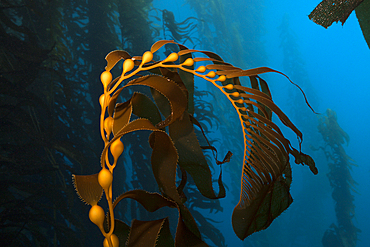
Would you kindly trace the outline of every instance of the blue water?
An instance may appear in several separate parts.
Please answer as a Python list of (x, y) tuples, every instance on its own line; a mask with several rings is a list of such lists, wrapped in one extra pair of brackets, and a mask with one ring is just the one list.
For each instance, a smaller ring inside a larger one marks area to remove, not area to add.
[[(344, 148), (346, 152), (358, 165), (352, 169), (352, 176), (357, 183), (354, 194), (356, 204), (354, 223), (362, 232), (358, 234), (357, 246), (361, 247), (368, 246), (370, 242), (369, 228), (370, 216), (368, 206), (370, 201), (368, 192), (370, 169), (368, 159), (370, 132), (367, 124), (370, 119), (368, 113), (369, 106), (368, 96), (370, 92), (369, 80), (370, 76), (370, 51), (364, 39), (355, 14), (353, 12), (344, 25), (336, 23), (326, 29), (309, 20), (308, 15), (320, 1), (316, 0), (300, 1), (283, 1), (261, 0), (247, 1), (240, 0), (236, 1), (223, 1), (220, 7), (225, 12), (225, 25), (237, 27), (230, 33), (242, 37), (241, 43), (249, 50), (251, 55), (242, 57), (250, 67), (267, 66), (285, 73), (296, 83), (307, 90), (307, 97), (317, 113), (324, 113), (328, 107), (337, 112), (339, 126), (350, 135), (350, 144)], [(306, 167), (293, 165), (293, 176), (292, 193), (294, 201), (290, 208), (274, 221), (269, 229), (255, 234), (245, 240), (244, 243), (235, 237), (230, 224), (233, 206), (227, 198), (222, 200), (225, 209), (222, 215), (218, 214), (215, 218), (225, 220), (219, 226), (224, 234), (228, 246), (322, 246), (321, 241), (324, 233), (332, 223), (336, 222), (330, 185), (326, 176), (328, 170), (325, 156), (309, 149), (307, 144), (304, 151), (314, 157), (319, 171), (317, 176), (312, 175)], [(283, 18), (287, 18), (294, 42), (297, 44), (295, 54), (302, 62), (301, 71), (309, 77), (304, 81), (291, 71), (285, 71), (283, 63), (284, 55), (281, 45), (280, 28)], [(264, 75), (270, 84), (274, 100), (289, 115), (292, 105), (287, 103), (288, 91), (292, 89), (295, 94), (301, 95), (282, 75)], [(196, 17), (196, 13), (186, 1), (176, 1), (158, 0), (153, 2), (156, 8), (169, 10), (175, 13), (176, 21), (181, 21), (190, 16)], [(308, 130), (315, 131), (317, 126), (308, 126), (304, 122), (299, 123), (299, 115), (292, 118), (301, 125), (297, 126), (303, 131)], [(306, 107), (303, 114), (311, 114), (312, 123), (316, 123), (316, 117), (302, 102), (302, 107)], [(314, 141), (313, 137), (320, 136), (316, 133), (311, 137), (303, 136), (314, 143), (309, 144), (321, 146), (320, 140)], [(231, 63), (240, 66), (239, 61), (233, 61), (232, 56), (225, 54)], [(254, 41), (250, 41), (251, 30), (255, 30)], [(260, 239), (269, 239), (268, 245), (263, 245)]]

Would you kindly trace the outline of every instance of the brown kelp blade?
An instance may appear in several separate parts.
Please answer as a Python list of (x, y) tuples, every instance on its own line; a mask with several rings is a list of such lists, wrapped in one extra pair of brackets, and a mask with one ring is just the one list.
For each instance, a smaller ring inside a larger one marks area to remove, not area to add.
[(109, 71), (122, 59), (130, 59), (131, 57), (128, 52), (121, 50), (116, 50), (107, 54), (105, 58), (107, 62), (107, 66), (104, 68), (108, 71)]
[(156, 90), (166, 97), (170, 105), (171, 109), (171, 113), (163, 122), (159, 123), (157, 127), (162, 128), (170, 124), (178, 118), (180, 117), (187, 107), (187, 98), (184, 92), (180, 87), (180, 86), (173, 81), (160, 76), (154, 75), (147, 76), (143, 76), (137, 79), (131, 81), (123, 87), (135, 85), (139, 85), (148, 86)]
[(253, 233), (267, 228), (277, 216), (279, 216), (283, 211), (289, 207), (293, 200), (289, 192), (291, 177), (290, 167), (289, 164), (283, 174), (286, 176), (280, 178), (269, 184), (264, 184), (255, 198), (251, 201), (249, 205), (242, 205), (239, 203), (235, 208), (232, 217), (232, 222), (234, 231), (238, 237), (242, 240)]
[[(115, 200), (112, 207), (116, 207), (117, 205), (122, 199), (129, 198), (133, 199), (140, 203), (148, 212), (153, 212), (163, 207), (177, 208), (179, 212), (179, 217), (175, 240), (176, 242), (175, 246), (197, 246), (199, 245), (190, 245), (194, 243), (200, 244), (199, 246), (208, 246), (201, 240), (199, 231), (195, 221), (189, 211), (184, 205), (175, 203), (176, 202), (172, 201), (157, 193), (152, 193), (142, 190), (133, 190), (124, 193)], [(148, 230), (144, 228), (141, 234), (145, 234)]]
[(165, 194), (174, 201), (179, 204), (181, 204), (181, 199), (176, 187), (175, 181), (176, 177), (176, 165), (178, 160), (178, 156), (177, 151), (170, 137), (165, 132), (155, 131), (149, 136), (149, 143), (152, 149), (151, 161), (153, 173), (158, 185)]
[(133, 110), (132, 113), (141, 118), (145, 118), (147, 119), (154, 125), (155, 125), (162, 121), (160, 113), (157, 107), (154, 102), (145, 95), (137, 92), (135, 92), (132, 97), (131, 99), (132, 105)]
[(94, 174), (90, 175), (72, 175), (74, 187), (75, 187), (77, 193), (82, 200), (86, 203), (93, 206), (93, 205), (97, 205), (103, 193), (103, 189), (98, 182), (98, 174)]
[(152, 45), (150, 52), (151, 51), (153, 53), (160, 49), (163, 46), (170, 43), (176, 44), (177, 43), (172, 40), (161, 40), (156, 42)]
[(254, 232), (267, 228), (275, 218), (288, 208), (292, 200), (289, 190), (291, 181), (289, 158), (289, 154), (293, 154), (297, 163), (306, 163), (315, 174), (315, 169), (314, 164), (311, 159), (291, 147), (289, 140), (285, 138), (277, 125), (272, 122), (272, 113), (276, 114), (284, 125), (288, 127), (296, 134), (299, 139), (300, 144), (302, 140), (302, 134), (289, 119), (273, 101), (266, 83), (254, 77), (261, 73), (272, 72), (282, 73), (265, 67), (256, 69), (233, 72), (226, 76), (231, 78), (239, 76), (252, 76), (253, 88), (245, 87), (238, 85), (234, 85), (234, 89), (238, 90), (239, 96), (248, 107), (238, 112), (243, 120), (243, 128), (245, 135), (245, 148), (246, 152), (243, 163), (242, 179), (240, 200), (234, 211), (232, 221), (235, 232), (239, 238), (243, 239)]
[(158, 219), (159, 220), (147, 221), (133, 220), (131, 226), (129, 236), (125, 246), (129, 247), (144, 246), (150, 247), (161, 246), (173, 246), (174, 242), (171, 233), (169, 229), (169, 223), (168, 218)]
[(225, 196), (224, 192), (225, 192), (222, 182), (219, 183), (219, 193), (217, 196), (212, 186), (212, 174), (208, 164), (201, 148), (198, 140), (193, 128), (193, 124), (190, 120), (189, 114), (185, 112), (181, 119), (179, 119), (172, 123), (169, 127), (169, 132), (172, 139), (179, 154), (179, 166), (188, 172), (192, 177), (197, 187), (201, 194), (207, 197), (212, 199), (221, 198)]
[(334, 22), (341, 21), (342, 25), (343, 25), (353, 10), (365, 0), (349, 0), (345, 1), (341, 0), (323, 0), (308, 16), (313, 22), (326, 28), (330, 26)]
[(128, 102), (122, 103), (116, 105), (113, 117), (114, 121), (113, 122), (113, 134), (116, 135), (122, 127), (129, 123), (132, 113), (132, 105), (130, 99)]

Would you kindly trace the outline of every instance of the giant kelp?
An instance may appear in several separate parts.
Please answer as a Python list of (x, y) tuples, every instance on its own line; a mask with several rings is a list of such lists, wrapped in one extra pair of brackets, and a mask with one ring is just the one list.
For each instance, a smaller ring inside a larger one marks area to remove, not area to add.
[[(215, 53), (188, 49), (182, 45), (178, 44), (180, 51), (172, 53), (162, 61), (153, 61), (153, 54), (166, 44), (177, 44), (171, 41), (158, 41), (142, 56), (131, 57), (126, 51), (114, 51), (108, 54), (106, 70), (100, 76), (105, 91), (100, 97), (101, 113), (100, 124), (101, 136), (105, 144), (101, 158), (102, 169), (98, 174), (83, 176), (74, 174), (74, 181), (78, 193), (83, 200), (92, 206), (89, 215), (91, 221), (97, 225), (105, 237), (104, 246), (118, 246), (118, 242), (124, 242), (128, 245), (143, 244), (147, 246), (173, 246), (173, 241), (168, 229), (168, 222), (166, 218), (154, 221), (133, 221), (130, 227), (115, 217), (114, 209), (119, 202), (126, 198), (134, 199), (151, 212), (163, 207), (178, 208), (179, 218), (175, 239), (175, 246), (207, 245), (201, 240), (199, 230), (185, 203), (186, 199), (183, 195), (184, 182), (176, 186), (176, 169), (177, 165), (194, 180), (196, 187), (203, 196), (214, 199), (225, 197), (225, 190), (220, 172), (218, 180), (218, 194), (213, 188), (211, 172), (193, 129), (196, 122), (192, 115), (189, 88), (193, 86), (194, 75), (209, 82), (223, 93), (237, 111), (243, 132), (244, 151), (240, 198), (232, 217), (234, 230), (238, 237), (243, 239), (254, 232), (267, 228), (276, 217), (289, 206), (292, 201), (290, 193), (291, 174), (288, 154), (294, 155), (296, 164), (307, 164), (315, 175), (317, 170), (312, 159), (293, 147), (283, 135), (277, 125), (272, 122), (272, 115), (276, 114), (282, 123), (294, 131), (301, 142), (302, 134), (289, 119), (273, 102), (266, 82), (258, 76), (263, 73), (279, 72), (265, 67), (247, 70), (243, 70), (226, 63)], [(124, 149), (121, 137), (129, 133), (142, 130), (150, 130), (149, 143), (152, 149), (151, 160), (152, 171), (161, 194), (138, 190), (126, 191), (113, 202), (112, 193), (113, 172)], [(124, 89), (141, 85), (150, 87), (153, 100), (142, 94), (134, 93), (130, 99), (122, 103), (117, 103), (118, 97)], [(122, 74), (113, 80), (110, 70), (122, 59), (124, 60)], [(101, 207), (97, 204), (102, 194), (104, 190), (109, 208), (107, 218)], [(242, 86), (239, 78), (247, 75), (251, 81), (251, 87)], [(231, 155), (227, 154), (222, 161), (216, 161), (219, 165), (230, 160)], [(138, 73), (147, 70), (155, 74), (143, 76)], [(192, 57), (199, 52), (207, 57)], [(195, 69), (198, 62), (208, 64), (199, 66)], [(188, 72), (181, 76), (178, 71)], [(105, 230), (104, 221), (108, 223)]]
[(329, 173), (327, 174), (331, 186), (333, 190), (332, 195), (335, 202), (335, 211), (337, 219), (337, 224), (333, 223), (325, 233), (322, 240), (324, 247), (336, 246), (343, 247), (356, 247), (357, 237), (359, 230), (352, 221), (355, 215), (354, 197), (351, 193), (354, 189), (355, 184), (356, 184), (351, 175), (350, 170), (354, 164), (352, 159), (347, 155), (342, 145), (349, 142), (349, 135), (338, 125), (336, 112), (328, 108), (325, 116), (320, 117), (318, 128), (325, 142), (325, 146), (320, 148), (325, 152), (326, 159), (331, 162), (327, 165), (329, 166)]

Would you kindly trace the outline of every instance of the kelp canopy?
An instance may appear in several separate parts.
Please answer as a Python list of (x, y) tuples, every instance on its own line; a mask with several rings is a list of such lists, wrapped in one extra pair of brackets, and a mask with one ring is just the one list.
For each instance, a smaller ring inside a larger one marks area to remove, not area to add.
[[(285, 138), (277, 125), (272, 122), (272, 115), (276, 114), (283, 124), (293, 130), (301, 143), (302, 134), (272, 100), (267, 83), (258, 75), (269, 72), (281, 73), (266, 67), (247, 70), (243, 70), (225, 62), (215, 53), (190, 49), (173, 41), (162, 40), (157, 42), (142, 56), (131, 56), (127, 52), (118, 50), (110, 53), (106, 56), (107, 66), (101, 76), (104, 92), (100, 97), (101, 113), (100, 122), (102, 138), (105, 144), (101, 158), (102, 169), (98, 174), (85, 176), (74, 175), (75, 187), (80, 197), (92, 206), (89, 214), (90, 220), (98, 226), (105, 238), (105, 246), (118, 246), (119, 242), (130, 246), (140, 244), (147, 246), (206, 246), (202, 239), (196, 223), (186, 206), (186, 197), (184, 190), (187, 176), (182, 176), (182, 180), (176, 182), (176, 170), (178, 165), (182, 173), (191, 175), (200, 193), (207, 198), (216, 199), (225, 197), (225, 190), (222, 180), (221, 171), (218, 180), (218, 193), (214, 192), (211, 171), (203, 153), (202, 149), (210, 149), (217, 152), (214, 146), (200, 146), (194, 131), (194, 125), (203, 128), (193, 116), (193, 95), (194, 77), (198, 77), (212, 84), (222, 92), (237, 112), (243, 132), (244, 152), (240, 199), (234, 210), (232, 220), (235, 233), (241, 240), (254, 232), (267, 228), (275, 218), (291, 204), (292, 198), (289, 192), (291, 181), (291, 170), (289, 162), (289, 154), (294, 155), (296, 164), (307, 164), (315, 175), (317, 170), (311, 157), (292, 147), (289, 141)], [(112, 193), (113, 172), (125, 147), (119, 138), (129, 133), (143, 130), (150, 130), (149, 143), (152, 149), (151, 168), (161, 194), (140, 190), (126, 191), (113, 202)], [(130, 227), (115, 217), (114, 207), (126, 197), (136, 200), (151, 212), (163, 207), (177, 208), (179, 213), (178, 225), (174, 241), (169, 231), (167, 218), (151, 221), (133, 221)], [(151, 97), (138, 92), (132, 94), (131, 98), (125, 102), (118, 103), (119, 96), (122, 91), (135, 86), (145, 86), (151, 89)], [(179, 50), (170, 54), (163, 61), (153, 61), (153, 54), (167, 44), (176, 44)], [(110, 71), (120, 60), (124, 60), (122, 74), (114, 80)], [(106, 218), (103, 209), (97, 204), (104, 190), (109, 210)], [(248, 76), (252, 87), (242, 86), (239, 77)], [(222, 162), (215, 159), (220, 166), (230, 160), (232, 154), (228, 152)], [(152, 73), (144, 76), (145, 71)], [(108, 223), (105, 228), (104, 221)]]

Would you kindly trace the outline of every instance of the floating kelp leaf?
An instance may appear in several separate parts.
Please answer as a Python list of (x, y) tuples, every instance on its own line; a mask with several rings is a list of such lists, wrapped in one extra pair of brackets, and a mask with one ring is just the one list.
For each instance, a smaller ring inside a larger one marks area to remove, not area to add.
[(114, 234), (118, 237), (119, 241), (119, 243), (123, 244), (127, 242), (128, 236), (129, 236), (130, 228), (127, 224), (120, 220), (116, 219), (115, 220), (114, 229), (113, 234)]
[(153, 101), (149, 99), (146, 95), (136, 92), (132, 96), (131, 101), (133, 111), (132, 113), (141, 118), (145, 118), (147, 119), (154, 125), (158, 124), (162, 119), (157, 107), (153, 102)]
[(124, 88), (121, 88), (117, 90), (110, 98), (108, 105), (108, 115), (111, 116), (113, 115), (114, 109), (116, 105), (117, 100), (119, 96), (123, 89)]
[(317, 173), (318, 175), (318, 170), (313, 159), (310, 156), (303, 153), (293, 148), (291, 152), (290, 152), (295, 158), (295, 163), (297, 164), (308, 165), (312, 173), (316, 175)]
[[(261, 91), (269, 96), (269, 98), (271, 98), (271, 94), (266, 82), (262, 79), (257, 76), (250, 76), (251, 86), (254, 89), (258, 91)], [(258, 104), (260, 104), (262, 108), (263, 109), (258, 108), (258, 114), (270, 120), (272, 120), (272, 112), (269, 108), (258, 102)]]
[(257, 76), (255, 77), (258, 78), (259, 83), (260, 87), (260, 91), (261, 91), (266, 94), (271, 98), (272, 98), (272, 96), (266, 81), (261, 78)]
[(339, 0), (323, 0), (310, 14), (308, 17), (317, 24), (322, 26), (326, 28), (330, 26), (334, 21), (337, 22), (341, 20), (342, 26), (348, 17), (351, 13), (363, 0), (345, 0), (347, 1)]
[(222, 164), (230, 162), (231, 158), (233, 154), (231, 151), (228, 151), (224, 158), (222, 162), (218, 163), (219, 165)]
[(362, 32), (370, 50), (370, 1), (364, 1), (363, 3), (358, 6), (355, 10)]
[[(282, 75), (288, 79), (290, 83), (297, 87), (301, 92), (303, 95), (306, 103), (311, 110), (315, 113), (315, 112), (311, 105), (310, 105), (304, 92), (299, 86), (292, 81), (290, 79), (288, 76), (281, 72), (267, 67), (261, 67), (252, 69), (246, 70), (244, 70), (233, 73), (228, 73), (228, 71), (224, 71), (228, 74), (225, 74), (227, 78), (231, 78), (243, 76), (247, 76), (251, 77), (252, 76), (256, 76), (260, 74), (265, 73), (272, 72), (277, 73)], [(265, 85), (263, 90), (268, 90), (266, 82)], [(271, 95), (272, 94), (268, 95), (271, 96)]]
[(166, 206), (171, 208), (176, 207), (176, 204), (168, 199), (157, 193), (151, 193), (144, 190), (131, 190), (133, 191), (128, 191), (122, 194), (118, 197), (116, 199), (113, 203), (113, 208), (115, 208), (119, 202), (123, 199), (128, 198), (133, 199), (140, 203), (147, 211), (152, 212), (153, 212), (161, 208)]
[(174, 245), (174, 241), (170, 231), (169, 222), (168, 218), (165, 218), (162, 223), (159, 235), (157, 239), (156, 246), (160, 247), (163, 246), (172, 246)]
[(202, 133), (202, 134), (206, 141), (208, 145), (209, 146), (201, 146), (201, 149), (209, 149), (213, 151), (214, 157), (215, 160), (217, 165), (220, 165), (229, 162), (233, 154), (231, 153), (233, 152), (228, 151), (223, 160), (224, 161), (219, 161), (217, 157), (217, 154), (218, 152), (216, 148), (210, 144), (210, 143), (204, 132), (203, 128), (196, 118), (189, 114), (189, 118), (191, 122), (197, 126), (198, 126)]
[(156, 105), (163, 116), (170, 116), (172, 111), (171, 109), (171, 105), (170, 105), (168, 100), (166, 97), (156, 90), (152, 88), (151, 89), (151, 94), (154, 100)]
[[(291, 197), (289, 193), (290, 181), (290, 176), (289, 153), (299, 157), (297, 161), (303, 163), (307, 161), (311, 170), (315, 173), (315, 167), (312, 159), (308, 159), (290, 146), (290, 142), (283, 135), (278, 126), (271, 121), (271, 113), (273, 112), (278, 116), (282, 123), (294, 131), (301, 143), (302, 136), (301, 132), (297, 129), (289, 119), (272, 100), (267, 85), (262, 82), (252, 78), (252, 89), (238, 85), (232, 87), (237, 90), (239, 95), (244, 103), (253, 107), (239, 111), (243, 120), (244, 138), (246, 154), (243, 163), (242, 181), (240, 201), (234, 210), (233, 217), (233, 224), (234, 230), (239, 238), (243, 239), (254, 232), (261, 230), (269, 226), (274, 218), (283, 212), (291, 203)], [(259, 71), (243, 71), (233, 74), (239, 76), (243, 74), (253, 75), (264, 71), (267, 72), (273, 71), (267, 68)], [(267, 93), (261, 92), (263, 90)]]
[[(217, 197), (214, 191), (212, 185), (212, 179), (211, 172), (194, 131), (192, 123), (190, 120), (188, 113), (185, 113), (182, 118), (176, 121), (169, 126), (169, 132), (171, 137), (174, 142), (179, 155), (179, 165), (189, 173), (192, 177), (199, 191), (205, 196), (209, 198), (217, 198), (225, 196), (220, 193)], [(221, 182), (220, 192), (224, 190)]]
[(170, 198), (178, 204), (182, 204), (181, 199), (176, 187), (176, 167), (178, 159), (178, 155), (175, 147), (172, 141), (167, 134), (168, 133), (156, 131), (150, 135), (149, 139), (149, 143), (152, 149), (151, 161), (153, 173), (158, 184), (161, 190)]
[[(130, 198), (135, 200), (141, 204), (148, 212), (153, 212), (163, 207), (169, 207), (173, 208), (176, 207), (179, 211), (179, 218), (176, 236), (176, 246), (194, 246), (192, 245), (187, 245), (183, 244), (188, 242), (187, 241), (204, 243), (200, 238), (200, 234), (195, 221), (188, 209), (182, 204), (179, 205), (172, 201), (157, 193), (152, 193), (142, 190), (134, 190), (123, 193), (115, 200), (113, 204), (114, 209), (120, 201), (125, 198)], [(184, 232), (190, 235), (179, 236)]]
[(289, 207), (293, 200), (289, 192), (291, 181), (291, 174), (290, 165), (288, 165), (280, 178), (275, 180), (273, 183), (263, 185), (258, 194), (248, 205), (243, 205), (239, 202), (233, 211), (232, 220), (232, 224), (235, 232), (238, 237), (243, 240), (248, 236), (255, 232), (265, 229), (271, 224), (273, 220)]
[(282, 74), (281, 72), (271, 69), (267, 67), (259, 67), (257, 68), (245, 70), (243, 70), (233, 73), (229, 74), (225, 77), (229, 78), (245, 76), (255, 76), (264, 73), (273, 72), (277, 73)]
[[(187, 241), (203, 243), (203, 242), (200, 238), (200, 233), (198, 229), (195, 221), (188, 209), (182, 204), (177, 204), (174, 202), (157, 193), (152, 193), (142, 190), (134, 190), (123, 193), (115, 200), (113, 204), (114, 209), (120, 201), (125, 198), (130, 198), (135, 200), (141, 204), (148, 212), (153, 212), (165, 206), (173, 208), (176, 207), (179, 211), (179, 218), (177, 230), (176, 235), (176, 239), (177, 246), (190, 246), (185, 244)], [(184, 232), (190, 235), (179, 236)]]
[[(186, 87), (183, 82), (182, 78), (180, 77), (179, 73), (168, 70), (170, 69), (164, 68), (160, 68), (155, 70), (150, 70), (150, 72), (155, 73), (159, 75), (161, 75), (165, 78), (169, 79), (177, 84), (179, 87), (183, 92), (187, 99), (189, 98), (189, 93)], [(152, 97), (153, 97), (160, 111), (164, 116), (168, 116), (170, 115), (172, 110), (168, 100), (167, 97), (162, 94), (158, 91), (153, 88), (151, 88)]]
[(128, 247), (144, 246), (148, 247), (163, 246), (173, 246), (174, 243), (169, 229), (169, 225), (168, 218), (158, 219), (159, 220), (148, 221), (132, 220), (131, 228), (127, 244)]
[(113, 117), (114, 120), (113, 125), (113, 133), (115, 136), (117, 132), (130, 121), (131, 116), (132, 112), (132, 108), (131, 101), (126, 101), (128, 102), (118, 104), (116, 105), (115, 110)]
[(223, 63), (221, 64), (225, 64), (230, 65), (230, 64), (224, 62), (222, 58), (217, 54), (209, 51), (198, 51), (200, 52), (215, 60), (215, 61), (219, 61)]
[(154, 75), (150, 75), (148, 76), (144, 76), (134, 80), (130, 81), (125, 87), (136, 85), (143, 85), (151, 87), (159, 92), (168, 99), (172, 110), (171, 113), (165, 120), (158, 124), (158, 127), (162, 128), (168, 125), (180, 117), (185, 110), (187, 106), (187, 100), (186, 96), (181, 88), (173, 81), (160, 76)]
[(188, 99), (188, 90), (185, 84), (183, 79), (180, 75), (179, 73), (168, 70), (170, 69), (164, 68), (160, 68), (159, 70), (162, 76), (169, 79), (173, 81), (181, 88), (183, 92), (186, 96)]
[(174, 43), (177, 43), (172, 40), (161, 40), (156, 42), (152, 45), (150, 52), (151, 51), (153, 53), (160, 49), (160, 48), (166, 44), (172, 43), (176, 44)]
[(98, 180), (98, 174), (93, 174), (91, 175), (72, 175), (74, 187), (75, 187), (77, 193), (82, 200), (86, 203), (92, 206), (97, 204), (99, 201), (103, 193), (103, 188), (99, 185)]
[(106, 65), (105, 70), (109, 71), (122, 59), (131, 59), (131, 57), (128, 52), (121, 50), (116, 50), (107, 54), (105, 58), (107, 62), (107, 67)]
[[(191, 53), (197, 52), (202, 53), (208, 56), (210, 58), (206, 58), (208, 62), (209, 61), (218, 61), (223, 63), (224, 64), (230, 65), (230, 64), (223, 62), (222, 58), (218, 55), (215, 53), (208, 51), (201, 51), (193, 49), (188, 49), (185, 47), (183, 47), (187, 49), (184, 49), (178, 52), (178, 55), (181, 56), (186, 54)], [(201, 58), (194, 58), (197, 59), (203, 59)]]
[(198, 235), (193, 232), (188, 228), (186, 223), (185, 223), (183, 218), (183, 214), (180, 213), (179, 218), (175, 239), (176, 246), (183, 247), (191, 246), (202, 247), (208, 247), (208, 245), (201, 240), (200, 235)]
[(237, 90), (242, 90), (249, 93), (244, 93), (246, 94), (240, 93), (241, 97), (246, 98), (253, 99), (267, 107), (272, 111), (277, 114), (277, 115), (283, 124), (290, 128), (297, 134), (301, 141), (302, 137), (302, 134), (290, 120), (281, 110), (272, 100), (268, 95), (257, 90), (241, 86), (234, 86)]

